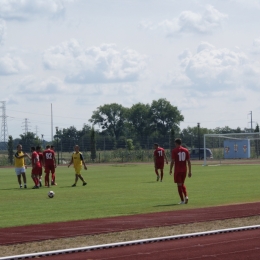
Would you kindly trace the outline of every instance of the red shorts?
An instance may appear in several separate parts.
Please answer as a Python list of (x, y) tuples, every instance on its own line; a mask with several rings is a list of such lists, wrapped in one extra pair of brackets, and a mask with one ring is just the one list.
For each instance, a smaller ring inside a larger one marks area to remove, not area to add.
[(55, 169), (54, 165), (46, 165), (45, 168), (45, 173), (47, 173), (47, 174), (51, 172), (51, 173), (55, 173)]
[(159, 161), (155, 163), (155, 167), (158, 169), (164, 169), (164, 161), (159, 162), (161, 161)]
[(187, 173), (185, 172), (181, 172), (183, 173), (177, 172), (178, 173), (174, 172), (174, 182), (177, 183), (184, 183), (186, 178)]
[(40, 175), (42, 168), (40, 167), (35, 166), (37, 167), (32, 168), (32, 175)]

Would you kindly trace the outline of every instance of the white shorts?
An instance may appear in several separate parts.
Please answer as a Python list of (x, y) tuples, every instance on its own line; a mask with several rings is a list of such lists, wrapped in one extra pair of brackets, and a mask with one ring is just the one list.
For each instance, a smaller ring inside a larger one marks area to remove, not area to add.
[(17, 167), (19, 168), (15, 168), (15, 171), (17, 176), (23, 174), (21, 173), (25, 173), (26, 172), (25, 167)]

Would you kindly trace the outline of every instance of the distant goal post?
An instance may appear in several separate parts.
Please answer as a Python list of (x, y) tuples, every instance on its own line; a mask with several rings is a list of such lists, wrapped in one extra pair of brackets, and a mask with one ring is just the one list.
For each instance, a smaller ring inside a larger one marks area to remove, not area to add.
[[(229, 159), (257, 159), (260, 154), (260, 132), (254, 133), (239, 133), (217, 134), (204, 134), (203, 157), (204, 162), (203, 166), (207, 166), (209, 161), (213, 163), (217, 161), (221, 164)], [(207, 155), (207, 149), (212, 150), (213, 158), (214, 159), (210, 159)]]

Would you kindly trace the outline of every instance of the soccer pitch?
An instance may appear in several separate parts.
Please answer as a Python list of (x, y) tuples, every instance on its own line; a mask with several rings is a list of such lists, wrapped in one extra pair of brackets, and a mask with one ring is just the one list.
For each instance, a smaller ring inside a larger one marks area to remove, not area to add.
[[(87, 186), (82, 186), (82, 181), (78, 181), (77, 187), (70, 187), (74, 182), (74, 168), (58, 167), (56, 171), (56, 180), (59, 185), (48, 188), (32, 189), (33, 183), (30, 177), (31, 168), (27, 168), (27, 189), (20, 189), (15, 175), (14, 168), (0, 168), (1, 185), (0, 192), (0, 228), (6, 227), (55, 222), (99, 218), (114, 216), (139, 214), (144, 213), (168, 211), (238, 203), (255, 202), (260, 200), (260, 191), (259, 186), (260, 180), (259, 165), (230, 165), (211, 167), (204, 167), (197, 165), (192, 166), (193, 178), (187, 178), (186, 182), (189, 198), (189, 205), (176, 205), (180, 201), (176, 186), (173, 182), (173, 177), (169, 175), (169, 165), (166, 165), (163, 182), (157, 182), (153, 164), (101, 165), (88, 165), (88, 171), (82, 170), (82, 174), (87, 182)], [(56, 193), (53, 199), (48, 198), (47, 194), (50, 189)]]

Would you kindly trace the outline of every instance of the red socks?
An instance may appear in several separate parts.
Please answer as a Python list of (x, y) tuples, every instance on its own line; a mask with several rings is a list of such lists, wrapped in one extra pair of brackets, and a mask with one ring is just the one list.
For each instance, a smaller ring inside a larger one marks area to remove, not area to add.
[(55, 173), (52, 173), (52, 184), (55, 184)]
[(187, 194), (186, 187), (183, 183), (182, 186), (182, 190), (185, 197), (187, 197)]
[(45, 186), (50, 186), (49, 183), (49, 174), (46, 173), (45, 178)]
[(187, 195), (187, 192), (186, 187), (183, 183), (181, 186), (178, 186), (178, 192), (182, 202), (183, 200), (184, 202), (184, 195), (186, 199)]
[(35, 184), (35, 186), (38, 186), (39, 182), (38, 178), (36, 177), (34, 177), (33, 180)]

